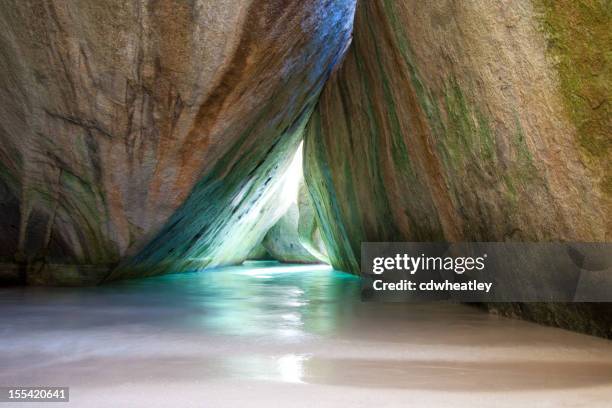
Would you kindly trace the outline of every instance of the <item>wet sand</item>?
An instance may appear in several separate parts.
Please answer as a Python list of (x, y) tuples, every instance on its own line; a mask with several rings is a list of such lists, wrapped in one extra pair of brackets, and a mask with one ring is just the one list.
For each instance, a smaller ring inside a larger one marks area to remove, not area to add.
[[(612, 341), (490, 315), (465, 305), (361, 303), (357, 278), (319, 266), (288, 266), (254, 263), (247, 266), (121, 282), (97, 288), (0, 288), (0, 386), (70, 386), (70, 403), (52, 406), (97, 407), (332, 407), (448, 407), (604, 407), (612, 405)], [(5, 404), (1, 406), (50, 406), (46, 404)]]

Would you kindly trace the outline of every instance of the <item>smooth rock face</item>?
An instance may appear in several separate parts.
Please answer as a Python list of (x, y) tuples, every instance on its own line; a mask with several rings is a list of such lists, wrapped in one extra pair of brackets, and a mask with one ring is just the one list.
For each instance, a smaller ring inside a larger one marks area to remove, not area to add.
[(317, 263), (320, 261), (304, 248), (300, 242), (298, 232), (298, 226), (300, 214), (297, 204), (292, 204), (288, 210), (267, 233), (262, 242), (267, 251), (273, 258), (282, 262), (291, 263)]
[(270, 255), (265, 247), (260, 243), (259, 243), (250, 251), (247, 257), (247, 260), (260, 261), (272, 261), (274, 260)]
[[(321, 263), (330, 264), (320, 232), (312, 204), (305, 188), (300, 187), (300, 194), (299, 201), (290, 205), (288, 210), (266, 234), (262, 242), (263, 247), (271, 258), (286, 263)], [(253, 259), (267, 259), (260, 256), (259, 258), (253, 257)]]
[[(354, 25), (354, 42), (342, 66), (327, 84), (305, 135), (306, 180), (318, 209), (331, 258), (340, 269), (356, 271), (360, 242), (371, 240), (451, 240), (455, 241), (558, 240), (604, 241), (611, 236), (610, 193), (604, 189), (604, 169), (610, 156), (598, 161), (582, 147), (580, 127), (573, 122), (564, 102), (560, 75), (547, 48), (546, 16), (540, 10), (539, 1), (493, 2), (483, 1), (461, 2), (445, 1), (433, 2), (407, 1), (360, 1)], [(610, 75), (601, 66), (601, 75)], [(608, 136), (612, 131), (608, 120)], [(598, 57), (604, 58), (604, 48)]]
[[(333, 267), (358, 273), (361, 241), (545, 241), (550, 240), (609, 241), (612, 230), (610, 176), (610, 104), (604, 95), (609, 95), (611, 77), (608, 46), (591, 46), (610, 37), (610, 2), (523, 0), (508, 2), (442, 0), (437, 2), (405, 1), (360, 1), (354, 24), (354, 42), (342, 66), (328, 82), (305, 134), (305, 177), (315, 205)], [(545, 308), (547, 313), (531, 313), (536, 320), (547, 321), (556, 314)], [(584, 97), (593, 101), (590, 107), (572, 100)], [(517, 315), (530, 315), (521, 309)], [(576, 36), (584, 41), (571, 42)]]
[(319, 225), (315, 207), (305, 182), (302, 182), (299, 188), (297, 204), (299, 212), (297, 231), (300, 244), (312, 255), (321, 262), (329, 264), (330, 260), (327, 254), (327, 250), (321, 236), (321, 229)]
[(325, 80), (349, 44), (354, 6), (354, 0), (326, 1), (235, 0), (205, 1), (100, 2), (91, 0), (75, 2), (9, 1), (0, 8), (0, 70), (0, 204), (3, 216), (0, 225), (0, 257), (9, 263), (16, 259), (30, 274), (30, 282), (62, 283), (61, 273), (47, 273), (46, 265), (99, 265), (101, 279), (120, 262), (112, 277), (139, 275), (242, 260), (284, 210), (274, 200), (299, 141), (301, 129)]
[[(268, 231), (261, 244), (268, 255), (279, 261), (287, 263), (329, 263), (323, 243), (320, 236), (314, 207), (304, 181), (302, 167), (303, 150), (301, 144), (294, 159), (285, 175), (285, 188), (278, 196), (290, 203), (286, 211)], [(261, 253), (253, 252), (249, 255), (249, 259), (263, 259)]]

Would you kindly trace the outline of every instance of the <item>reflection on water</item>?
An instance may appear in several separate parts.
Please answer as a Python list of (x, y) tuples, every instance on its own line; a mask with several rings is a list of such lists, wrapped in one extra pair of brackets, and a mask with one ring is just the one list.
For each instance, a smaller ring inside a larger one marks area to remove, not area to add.
[(171, 324), (185, 325), (191, 328), (199, 327), (207, 332), (222, 335), (288, 337), (299, 337), (309, 334), (324, 334), (334, 331), (340, 311), (359, 299), (359, 279), (351, 275), (333, 270), (327, 265), (285, 265), (274, 262), (261, 262), (247, 262), (241, 266), (221, 268), (194, 274), (178, 274), (146, 279), (120, 282), (93, 290), (98, 293), (104, 293), (117, 299), (128, 298), (140, 308), (150, 305), (155, 309), (161, 305), (170, 306), (178, 312)]
[[(119, 282), (95, 288), (0, 288), (0, 384), (71, 386), (85, 406), (109, 406), (108, 400), (93, 391), (105, 388), (126, 398), (156, 394), (160, 406), (172, 405), (162, 398), (170, 388), (183, 399), (204, 396), (211, 406), (255, 405), (252, 399), (263, 402), (270, 391), (292, 386), (291, 392), (280, 395), (288, 406), (312, 406), (314, 396), (346, 406), (373, 396), (363, 390), (377, 390), (376, 398), (392, 406), (418, 395), (430, 403), (445, 391), (454, 405), (474, 406), (474, 402), (501, 403), (491, 392), (535, 392), (555, 402), (582, 401), (587, 395), (592, 406), (612, 398), (612, 346), (608, 341), (524, 322), (496, 317), (466, 306), (442, 304), (361, 303), (359, 278), (320, 266), (256, 262), (229, 268)], [(156, 406), (145, 399), (111, 406)], [(508, 406), (524, 405), (525, 401), (507, 398)], [(572, 390), (570, 394), (555, 394), (560, 390)]]
[[(293, 337), (310, 334), (326, 334), (335, 329), (339, 315), (359, 299), (359, 279), (351, 275), (333, 270), (327, 265), (285, 265), (274, 262), (247, 262), (242, 266), (220, 268), (197, 273), (174, 274), (151, 278), (121, 281), (94, 288), (47, 288), (1, 289), (3, 308), (13, 308), (14, 315), (26, 314), (28, 309), (52, 307), (60, 318), (55, 329), (87, 326), (90, 322), (97, 325), (101, 323), (112, 325), (138, 322), (142, 324), (153, 322), (159, 326), (181, 326), (220, 335), (259, 336), (263, 335)], [(28, 328), (40, 324), (47, 330), (44, 320), (28, 321)], [(19, 326), (20, 322), (9, 322), (11, 326)]]
[[(181, 357), (183, 353), (196, 356), (191, 361), (206, 358), (197, 369), (198, 375), (210, 374), (297, 383), (302, 383), (304, 362), (309, 358), (307, 353), (292, 353), (282, 345), (306, 344), (309, 339), (333, 335), (343, 326), (341, 322), (359, 301), (360, 280), (354, 276), (336, 271), (325, 265), (288, 265), (275, 262), (245, 262), (245, 265), (208, 270), (203, 272), (175, 274), (151, 278), (122, 281), (92, 288), (13, 288), (0, 290), (2, 350), (12, 352), (0, 356), (5, 367), (21, 367), (30, 359), (35, 366), (45, 359), (51, 364), (62, 364), (81, 358), (79, 372), (97, 366), (96, 359), (111, 356), (131, 360), (153, 355), (158, 361), (168, 355), (174, 356), (174, 362), (168, 364), (182, 366)], [(255, 352), (260, 347), (277, 347), (273, 356)], [(178, 346), (179, 350), (167, 350), (170, 345)], [(233, 347), (229, 354), (224, 346)], [(236, 351), (249, 347), (246, 353)], [(176, 333), (178, 338), (166, 339)]]
[(184, 275), (177, 275), (166, 278), (172, 280), (172, 286), (176, 288), (178, 297), (204, 312), (198, 318), (203, 326), (217, 333), (251, 336), (268, 334), (273, 336), (298, 337), (308, 334), (328, 334), (337, 327), (338, 316), (343, 308), (358, 300), (360, 286), (358, 279), (354, 276), (332, 270), (329, 266), (321, 265), (289, 266), (271, 262), (266, 263), (258, 262), (239, 267), (226, 268), (208, 273), (203, 273), (190, 289), (190, 300), (183, 298), (183, 286), (188, 278)]

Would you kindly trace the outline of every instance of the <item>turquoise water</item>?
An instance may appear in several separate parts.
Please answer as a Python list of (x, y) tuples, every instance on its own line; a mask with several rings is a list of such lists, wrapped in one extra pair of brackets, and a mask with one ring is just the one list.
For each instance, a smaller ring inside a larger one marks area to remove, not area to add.
[(70, 386), (70, 406), (99, 407), (247, 407), (430, 406), (500, 406), (504, 407), (533, 406), (535, 400), (548, 402), (542, 406), (573, 406), (587, 402), (591, 406), (605, 406), (612, 398), (612, 345), (610, 341), (487, 314), (464, 305), (360, 302), (360, 279), (322, 265), (292, 265), (256, 262), (240, 266), (118, 282), (91, 288), (47, 288), (33, 287), (0, 289), (0, 385)]
[[(157, 277), (120, 281), (89, 288), (40, 288), (34, 287), (1, 290), (0, 304), (5, 317), (12, 317), (3, 321), (3, 332), (40, 329), (57, 331), (86, 328), (92, 326), (130, 327), (134, 325), (141, 327), (148, 325), (169, 330), (185, 330), (191, 332), (204, 332), (210, 335), (263, 336), (285, 338), (298, 337), (307, 334), (330, 334), (339, 327), (341, 318), (359, 300), (360, 280), (352, 275), (336, 271), (326, 265), (292, 265), (259, 261), (236, 266), (190, 273), (172, 274)], [(21, 316), (22, 320), (11, 318)]]
[[(318, 334), (329, 334), (335, 330), (344, 311), (350, 310), (352, 304), (359, 302), (360, 280), (355, 276), (334, 270), (326, 265), (290, 265), (273, 262), (247, 262), (240, 266), (220, 268), (193, 273), (174, 274), (151, 278), (117, 282), (90, 291), (106, 301), (126, 307), (126, 303), (132, 304), (140, 310), (147, 307), (154, 311), (162, 306), (166, 324), (188, 327), (193, 330), (199, 329), (220, 335), (263, 336), (299, 336), (307, 333)], [(158, 321), (160, 317), (152, 315), (153, 320)]]

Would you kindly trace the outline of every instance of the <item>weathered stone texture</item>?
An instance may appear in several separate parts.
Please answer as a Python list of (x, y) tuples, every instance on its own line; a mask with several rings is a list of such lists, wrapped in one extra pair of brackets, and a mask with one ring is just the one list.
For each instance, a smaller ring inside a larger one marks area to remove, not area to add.
[[(353, 44), (343, 64), (327, 84), (305, 133), (305, 178), (311, 192), (332, 266), (358, 274), (361, 241), (609, 241), (612, 230), (610, 179), (612, 128), (610, 111), (611, 69), (610, 50), (611, 2), (606, 0), (418, 1), (371, 0), (359, 2), (355, 19)], [(521, 305), (496, 305), (501, 312), (605, 336), (612, 336), (602, 305)]]
[(291, 263), (317, 263), (320, 261), (309, 252), (300, 242), (298, 233), (299, 211), (297, 204), (293, 203), (288, 210), (267, 233), (262, 242), (267, 251), (273, 258), (282, 262)]
[(328, 1), (319, 0), (297, 1), (257, 0), (104, 2), (86, 1), (8, 1), (0, 9), (0, 101), (0, 188), (3, 217), (0, 233), (3, 259), (28, 265), (33, 262), (86, 265), (123, 265), (112, 277), (138, 275), (191, 267), (181, 260), (197, 258), (200, 265), (241, 261), (280, 214), (275, 206), (269, 204), (282, 174), (298, 144), (300, 130), (333, 66), (339, 61), (350, 39), (354, 0)]
[[(604, 190), (604, 170), (610, 151), (598, 153), (607, 159), (596, 162), (583, 151), (580, 131), (563, 100), (562, 84), (539, 6), (527, 0), (509, 2), (477, 1), (360, 1), (356, 15), (353, 44), (344, 63), (327, 84), (305, 135), (305, 176), (317, 208), (332, 263), (343, 270), (358, 271), (359, 246), (362, 241), (449, 240), (453, 241), (560, 240), (600, 241), (609, 239), (611, 230), (610, 195)], [(604, 47), (593, 64), (610, 64)], [(609, 122), (606, 128), (609, 136), (612, 132)], [(584, 61), (573, 69), (583, 69)], [(608, 72), (599, 66), (598, 72)]]

